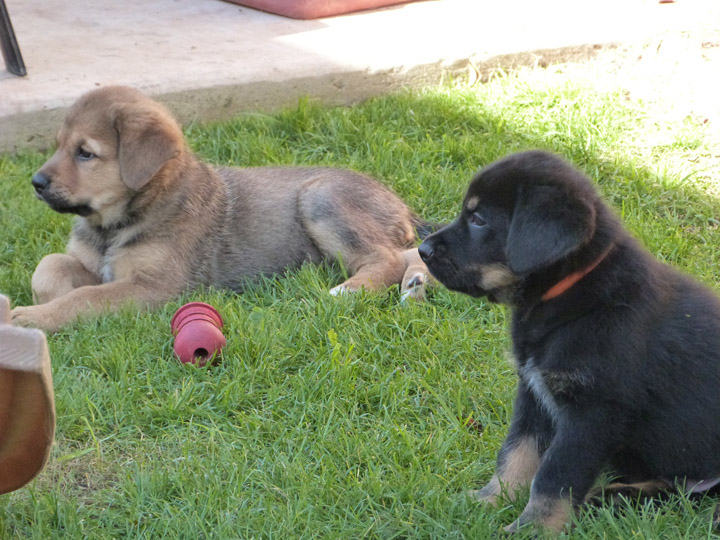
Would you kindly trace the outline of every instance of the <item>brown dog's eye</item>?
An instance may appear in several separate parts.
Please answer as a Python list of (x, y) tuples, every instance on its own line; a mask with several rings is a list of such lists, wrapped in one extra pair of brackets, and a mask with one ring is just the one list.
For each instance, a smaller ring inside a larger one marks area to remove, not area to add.
[(84, 161), (90, 160), (96, 157), (96, 155), (91, 152), (87, 151), (84, 148), (80, 147), (77, 149), (76, 156), (77, 158)]
[(472, 224), (476, 226), (484, 226), (487, 222), (479, 213), (475, 212), (469, 217), (469, 222)]

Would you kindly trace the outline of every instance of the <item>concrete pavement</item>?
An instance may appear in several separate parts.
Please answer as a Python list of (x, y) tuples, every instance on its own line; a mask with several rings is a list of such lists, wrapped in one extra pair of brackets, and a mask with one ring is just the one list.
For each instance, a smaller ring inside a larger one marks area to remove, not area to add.
[(720, 3), (716, 0), (682, 0), (664, 5), (655, 0), (609, 0), (594, 3), (571, 0), (427, 0), (331, 18), (303, 21), (273, 15), (219, 0), (53, 0), (5, 0), (29, 74), (22, 79), (0, 70), (0, 153), (27, 148), (44, 148), (51, 144), (66, 109), (80, 94), (100, 85), (131, 84), (166, 103), (182, 122), (217, 120), (250, 110), (272, 110), (296, 103), (305, 94), (329, 104), (347, 104), (400, 88), (436, 84), (450, 77), (462, 80), (491, 68), (589, 58), (608, 47), (647, 40), (663, 32), (684, 32), (720, 22)]

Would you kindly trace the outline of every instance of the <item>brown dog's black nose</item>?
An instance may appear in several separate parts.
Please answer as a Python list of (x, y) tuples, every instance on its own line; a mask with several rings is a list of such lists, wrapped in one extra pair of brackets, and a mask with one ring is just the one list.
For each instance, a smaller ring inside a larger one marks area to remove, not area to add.
[(45, 190), (50, 184), (50, 180), (45, 174), (37, 172), (32, 178), (32, 184), (35, 190), (38, 194)]

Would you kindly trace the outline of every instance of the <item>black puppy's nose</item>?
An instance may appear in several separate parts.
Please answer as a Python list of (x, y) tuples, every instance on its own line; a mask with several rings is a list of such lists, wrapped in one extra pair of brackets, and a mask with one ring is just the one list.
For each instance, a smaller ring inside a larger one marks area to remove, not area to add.
[(34, 188), (37, 193), (41, 193), (43, 191), (48, 187), (50, 183), (50, 179), (44, 174), (39, 172), (32, 176), (32, 184)]
[(418, 248), (418, 251), (423, 261), (427, 263), (435, 256), (436, 250), (434, 245), (427, 241), (423, 241)]

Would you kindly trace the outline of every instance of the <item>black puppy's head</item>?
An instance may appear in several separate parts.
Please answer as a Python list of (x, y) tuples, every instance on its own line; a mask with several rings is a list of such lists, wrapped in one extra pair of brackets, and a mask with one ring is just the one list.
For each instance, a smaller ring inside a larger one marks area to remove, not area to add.
[(487, 296), (492, 301), (510, 303), (527, 279), (555, 265), (588, 244), (595, 231), (598, 196), (588, 179), (576, 169), (557, 156), (542, 151), (531, 151), (511, 155), (488, 166), (475, 175), (469, 187), (459, 216), (449, 225), (428, 237), (419, 247), (419, 252), (432, 274), (447, 287), (476, 297)]

